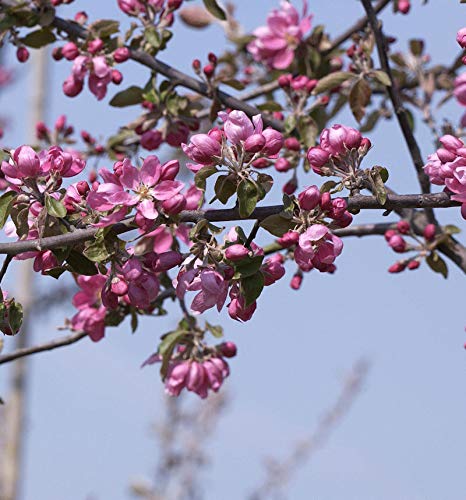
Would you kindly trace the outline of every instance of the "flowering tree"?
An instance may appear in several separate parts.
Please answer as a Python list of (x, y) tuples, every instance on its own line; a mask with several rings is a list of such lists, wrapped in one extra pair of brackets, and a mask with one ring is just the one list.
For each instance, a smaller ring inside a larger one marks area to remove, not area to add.
[[(14, 241), (0, 244), (5, 259), (0, 274), (0, 283), (12, 259), (34, 259), (34, 271), (56, 279), (71, 273), (79, 288), (72, 300), (76, 313), (64, 323), (72, 333), (48, 343), (0, 355), (0, 365), (37, 352), (68, 345), (86, 337), (101, 342), (108, 329), (128, 319), (134, 332), (140, 315), (163, 316), (165, 300), (178, 301), (182, 315), (176, 329), (162, 335), (157, 349), (142, 365), (158, 364), (167, 394), (178, 396), (184, 388), (204, 398), (219, 390), (230, 371), (226, 359), (236, 356), (236, 344), (223, 338), (223, 328), (200, 319), (205, 310), (226, 308), (233, 321), (245, 322), (251, 319), (266, 288), (286, 276), (285, 265), (291, 270), (290, 288), (298, 290), (307, 272), (335, 273), (345, 236), (383, 235), (393, 251), (402, 255), (387, 271), (395, 273), (419, 268), (423, 260), (432, 271), (448, 277), (447, 259), (466, 273), (466, 249), (453, 237), (459, 230), (454, 225), (440, 226), (434, 210), (456, 206), (466, 219), (466, 147), (461, 139), (465, 120), (458, 126), (446, 121), (439, 126), (433, 115), (432, 104), (439, 96), (441, 104), (454, 95), (461, 104), (466, 104), (466, 85), (463, 76), (455, 76), (463, 61), (461, 52), (451, 66), (432, 65), (421, 40), (411, 40), (409, 53), (394, 53), (376, 15), (390, 4), (396, 13), (408, 14), (410, 0), (360, 0), (367, 15), (340, 36), (329, 35), (322, 26), (313, 27), (305, 1), (302, 10), (284, 0), (271, 11), (264, 25), (245, 35), (230, 6), (226, 11), (214, 0), (191, 2), (179, 0), (118, 0), (118, 6), (132, 21), (124, 32), (117, 21), (88, 19), (93, 13), (78, 12), (72, 21), (59, 17), (60, 0), (0, 0), (2, 42), (15, 45), (18, 62), (26, 63), (30, 50), (53, 44), (53, 59), (70, 61), (70, 74), (63, 83), (63, 93), (77, 102), (86, 85), (98, 101), (124, 81), (120, 65), (130, 60), (147, 67), (147, 81), (116, 93), (109, 102), (112, 107), (134, 106), (134, 121), (120, 126), (105, 144), (99, 144), (90, 132), (82, 131), (79, 143), (64, 115), (59, 117), (52, 128), (41, 122), (36, 124), (37, 144), (4, 149), (1, 170), (0, 225)], [(373, 146), (368, 135), (381, 119), (396, 119), (402, 140), (407, 144), (419, 186), (419, 194), (397, 194), (387, 186), (391, 166), (368, 165), (365, 156)], [(177, 16), (195, 29), (220, 21), (233, 48), (221, 54), (208, 53), (206, 64), (197, 59), (192, 62), (193, 77), (157, 59), (172, 37)], [(22, 306), (4, 290), (0, 307), (0, 329), (7, 336), (21, 334)], [(412, 131), (417, 110), (432, 132), (438, 150), (424, 160)], [(356, 224), (352, 220), (362, 210), (399, 214), (399, 223)], [(282, 186), (283, 203), (270, 206), (266, 199), (274, 183)], [(337, 123), (339, 112), (349, 106), (359, 128)], [(169, 145), (171, 158), (164, 162), (150, 152)], [(90, 157), (114, 166), (92, 170), (85, 164)], [(270, 243), (260, 247), (255, 241), (259, 230), (270, 234)], [(466, 48), (466, 29), (458, 31), (458, 45)], [(226, 85), (243, 92), (233, 96), (220, 89)], [(307, 173), (305, 185), (298, 186), (299, 171)], [(444, 187), (440, 192), (431, 193), (432, 184)], [(226, 230), (220, 222), (235, 222)]]

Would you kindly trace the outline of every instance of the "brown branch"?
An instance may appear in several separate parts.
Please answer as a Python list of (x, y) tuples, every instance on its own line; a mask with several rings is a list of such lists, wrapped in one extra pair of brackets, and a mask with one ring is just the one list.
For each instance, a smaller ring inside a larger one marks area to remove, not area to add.
[(423, 193), (430, 193), (430, 183), (428, 177), (423, 170), (424, 162), (417, 142), (411, 128), (406, 110), (403, 105), (390, 65), (387, 53), (386, 41), (381, 28), (375, 11), (370, 0), (361, 0), (367, 14), (368, 19), (375, 37), (376, 45), (381, 67), (390, 79), (391, 85), (386, 87), (387, 92), (392, 103), (394, 110), (396, 116), (417, 173), (418, 179)]
[[(388, 195), (385, 205), (381, 205), (374, 196), (361, 195), (345, 198), (350, 209), (390, 210), (399, 210), (409, 208), (424, 208), (428, 207), (445, 208), (459, 206), (459, 203), (451, 200), (446, 192), (432, 194)], [(52, 250), (78, 244), (94, 238), (99, 228), (89, 227), (85, 229), (77, 229), (71, 232), (55, 236), (46, 237), (41, 239), (22, 240), (9, 243), (0, 243), (0, 254), (17, 255), (23, 252), (48, 249)], [(213, 222), (256, 219), (261, 220), (269, 216), (280, 213), (283, 209), (282, 204), (262, 207), (257, 207), (248, 218), (241, 218), (237, 208), (189, 211), (184, 211), (179, 214), (179, 221), (195, 223), (202, 219), (206, 219)], [(122, 234), (137, 229), (132, 224), (132, 220), (130, 219), (124, 223), (117, 224), (111, 229), (116, 234)]]
[(52, 350), (69, 345), (73, 344), (84, 338), (88, 336), (88, 334), (84, 332), (78, 332), (68, 336), (50, 341), (39, 345), (23, 348), (4, 355), (0, 355), (0, 365), (6, 363), (10, 362), (19, 358), (46, 351)]

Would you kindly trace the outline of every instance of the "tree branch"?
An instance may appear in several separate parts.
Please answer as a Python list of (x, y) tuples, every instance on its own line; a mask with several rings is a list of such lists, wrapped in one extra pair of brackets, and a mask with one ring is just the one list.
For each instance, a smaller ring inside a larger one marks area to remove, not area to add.
[(23, 348), (4, 355), (0, 355), (0, 365), (27, 356), (41, 352), (53, 350), (62, 347), (73, 344), (84, 338), (88, 336), (88, 334), (84, 332), (79, 332), (68, 336), (50, 341), (39, 345)]
[[(445, 208), (459, 206), (459, 203), (451, 200), (446, 192), (432, 194), (388, 195), (385, 205), (381, 205), (374, 196), (361, 195), (345, 198), (350, 209), (391, 210), (397, 210), (409, 208), (424, 208), (428, 207)], [(0, 254), (16, 255), (29, 251), (42, 251), (48, 249), (52, 250), (78, 244), (94, 238), (99, 228), (95, 227), (89, 227), (85, 229), (77, 229), (71, 232), (55, 236), (46, 237), (41, 239), (22, 240), (9, 243), (0, 243)], [(184, 211), (179, 214), (179, 221), (186, 223), (195, 223), (202, 219), (206, 219), (212, 222), (258, 219), (262, 220), (269, 216), (280, 213), (283, 209), (282, 204), (262, 207), (257, 207), (248, 218), (241, 218), (237, 208), (189, 211)], [(117, 224), (112, 227), (114, 234), (122, 234), (138, 228), (132, 224), (132, 218), (122, 223)]]

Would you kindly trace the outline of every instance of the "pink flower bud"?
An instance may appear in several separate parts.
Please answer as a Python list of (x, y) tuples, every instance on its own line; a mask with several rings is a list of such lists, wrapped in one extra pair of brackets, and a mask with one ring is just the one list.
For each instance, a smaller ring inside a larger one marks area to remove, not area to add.
[(277, 239), (277, 242), (284, 248), (288, 248), (298, 243), (299, 237), (299, 233), (296, 231), (288, 231), (281, 237)]
[(39, 140), (46, 138), (49, 132), (49, 131), (44, 122), (38, 122), (36, 125), (36, 135)]
[(178, 9), (181, 5), (183, 0), (168, 0), (167, 5), (167, 6), (170, 10), (174, 10)]
[(192, 136), (189, 145), (182, 144), (182, 148), (184, 152), (188, 157), (197, 162), (203, 164), (210, 164), (213, 160), (213, 156), (219, 156), (221, 152), (221, 147), (218, 141), (214, 140), (208, 134), (197, 134)]
[(372, 145), (371, 146), (371, 141), (367, 138), (363, 137), (365, 138), (362, 138), (360, 146), (359, 147), (359, 153), (365, 155)]
[(66, 116), (64, 115), (60, 115), (57, 119), (55, 123), (55, 129), (60, 132), (63, 131), (66, 125)]
[(111, 291), (118, 296), (124, 296), (128, 291), (128, 284), (124, 281), (117, 277), (112, 280), (111, 287)]
[(389, 241), (391, 237), (397, 234), (397, 231), (393, 229), (388, 229), (384, 234), (384, 236), (387, 242)]
[(89, 184), (85, 181), (79, 181), (76, 186), (76, 188), (79, 194), (82, 196), (86, 195), (89, 191), (90, 189)]
[(423, 232), (424, 238), (428, 241), (432, 241), (435, 237), (436, 232), (436, 228), (434, 224), (428, 224), (425, 228)]
[(213, 64), (209, 64), (204, 66), (203, 71), (205, 75), (207, 78), (211, 78), (214, 74), (215, 70), (215, 66)]
[(353, 217), (351, 213), (347, 211), (345, 211), (342, 215), (335, 220), (335, 222), (338, 226), (339, 228), (343, 228), (347, 227), (352, 223), (353, 219)]
[(308, 187), (298, 195), (298, 199), (300, 208), (307, 211), (312, 210), (318, 206), (321, 198), (320, 191), (317, 186), (313, 185)]
[(264, 147), (262, 151), (266, 156), (272, 156), (278, 154), (281, 149), (283, 145), (283, 137), (281, 133), (271, 128), (267, 128), (261, 133), (265, 138), (266, 142)]
[(318, 81), (317, 79), (309, 79), (306, 85), (306, 90), (308, 94), (311, 94), (314, 89), (317, 85)]
[(217, 127), (215, 127), (209, 131), (207, 135), (216, 141), (220, 143), (222, 143), (223, 135), (222, 131)]
[(307, 158), (311, 167), (316, 173), (320, 174), (321, 172), (320, 168), (324, 166), (328, 161), (331, 155), (326, 151), (319, 147), (311, 147), (307, 153)]
[(292, 163), (291, 165), (290, 161), (283, 157), (281, 157), (276, 160), (274, 165), (276, 170), (279, 172), (285, 172), (292, 168)]
[(331, 217), (335, 219), (338, 219), (343, 216), (347, 208), (347, 204), (345, 200), (342, 198), (337, 198), (332, 200), (332, 204)]
[(299, 290), (301, 286), (303, 279), (303, 277), (301, 273), (296, 273), (292, 278), (290, 283), (290, 287), (294, 290)]
[(74, 19), (76, 22), (82, 25), (86, 23), (88, 19), (88, 15), (84, 11), (80, 11), (75, 14)]
[(126, 61), (130, 58), (131, 54), (130, 50), (126, 47), (118, 47), (113, 54), (113, 58), (115, 62), (120, 63), (122, 63)]
[(175, 251), (169, 251), (158, 254), (157, 262), (154, 267), (154, 272), (164, 272), (169, 270), (181, 264), (183, 259), (180, 253)]
[(294, 137), (290, 137), (286, 139), (285, 138), (284, 144), (287, 149), (291, 151), (300, 151), (301, 147), (300, 143), (298, 139)]
[(326, 192), (325, 192), (321, 194), (320, 206), (322, 210), (329, 211), (333, 208), (332, 206), (332, 202), (330, 193)]
[(462, 48), (466, 48), (466, 27), (462, 28), (457, 32), (457, 34), (456, 39), (458, 43)]
[(166, 213), (171, 214), (176, 214), (181, 212), (185, 208), (186, 204), (186, 200), (182, 194), (177, 194), (166, 200), (162, 202), (162, 207)]
[(234, 244), (225, 249), (225, 257), (229, 260), (233, 262), (239, 261), (243, 259), (249, 254), (249, 250), (244, 246), (240, 244)]
[(70, 75), (65, 81), (63, 84), (63, 91), (66, 96), (70, 97), (74, 97), (76, 96), (82, 91), (83, 87), (83, 81), (81, 80), (75, 79), (73, 75)]
[(92, 54), (94, 55), (98, 52), (102, 50), (104, 47), (104, 43), (101, 39), (97, 38), (89, 42), (87, 46), (87, 50)]
[(464, 143), (458, 138), (452, 135), (448, 134), (446, 134), (439, 139), (440, 143), (442, 144), (445, 149), (453, 153), (454, 153), (460, 148), (464, 147)]
[(271, 165), (270, 161), (265, 158), (258, 158), (258, 159), (253, 161), (252, 164), (256, 169), (262, 169), (267, 168)]
[(29, 58), (29, 52), (27, 48), (23, 46), (21, 46), (17, 48), (16, 54), (17, 60), (21, 63), (22, 63), (26, 62)]
[(292, 177), (283, 187), (283, 192), (288, 195), (292, 195), (296, 190), (297, 188), (297, 184), (295, 179), (293, 178)]
[(456, 154), (448, 150), (443, 148), (439, 148), (436, 152), (437, 155), (440, 161), (445, 163), (453, 161), (456, 157)]
[(289, 88), (291, 85), (292, 79), (292, 75), (290, 74), (283, 74), (285, 75), (280, 75), (278, 79), (278, 83), (281, 88)]
[(398, 220), (397, 227), (398, 231), (402, 234), (408, 234), (410, 231), (410, 224), (408, 221), (404, 220), (400, 220), (399, 222)]
[(249, 136), (244, 143), (244, 148), (246, 152), (252, 153), (256, 153), (262, 150), (266, 143), (266, 138), (261, 134), (252, 134), (254, 135)]
[(79, 54), (79, 50), (77, 46), (74, 42), (68, 42), (62, 47), (61, 52), (64, 58), (65, 57), (67, 60), (71, 61), (75, 59)]
[(407, 266), (409, 270), (414, 270), (420, 267), (420, 261), (414, 259), (409, 262)]
[(398, 3), (398, 11), (403, 14), (405, 14), (409, 13), (411, 7), (410, 2), (410, 0), (399, 0)]
[(176, 177), (178, 173), (180, 168), (178, 160), (170, 160), (162, 165), (161, 170), (161, 175), (160, 180), (174, 180)]
[(222, 343), (220, 346), (220, 350), (221, 354), (227, 358), (231, 358), (236, 356), (237, 352), (237, 348), (236, 344), (230, 341), (229, 341)]
[(396, 262), (391, 266), (389, 267), (388, 272), (393, 273), (399, 273), (405, 270), (406, 266), (407, 265), (401, 262)]
[(163, 140), (161, 132), (157, 130), (150, 130), (143, 133), (140, 139), (140, 143), (143, 148), (150, 151), (158, 148), (161, 144)]
[(117, 85), (118, 85), (122, 82), (123, 78), (123, 76), (121, 72), (115, 69), (114, 68), (111, 72), (111, 78), (113, 83)]
[(21, 146), (14, 150), (12, 157), (15, 162), (21, 177), (34, 177), (40, 173), (40, 161), (38, 156), (32, 148), (28, 146)]
[(303, 75), (300, 75), (292, 79), (291, 84), (291, 88), (296, 91), (300, 90), (305, 89), (308, 82), (309, 81), (307, 77)]
[(391, 248), (396, 252), (399, 253), (403, 253), (406, 249), (407, 244), (403, 237), (397, 234), (395, 234), (389, 239), (388, 243)]

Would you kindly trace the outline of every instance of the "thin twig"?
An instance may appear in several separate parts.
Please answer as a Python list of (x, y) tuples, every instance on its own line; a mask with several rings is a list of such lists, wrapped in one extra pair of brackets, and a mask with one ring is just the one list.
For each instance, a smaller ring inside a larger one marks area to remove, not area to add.
[(88, 334), (84, 332), (79, 332), (71, 335), (34, 346), (19, 349), (8, 354), (0, 355), (0, 365), (23, 357), (42, 352), (52, 350), (69, 345), (73, 344), (88, 336)]
[(0, 283), (1, 283), (13, 258), (13, 256), (11, 255), (7, 255), (3, 263), (2, 267), (0, 271)]

